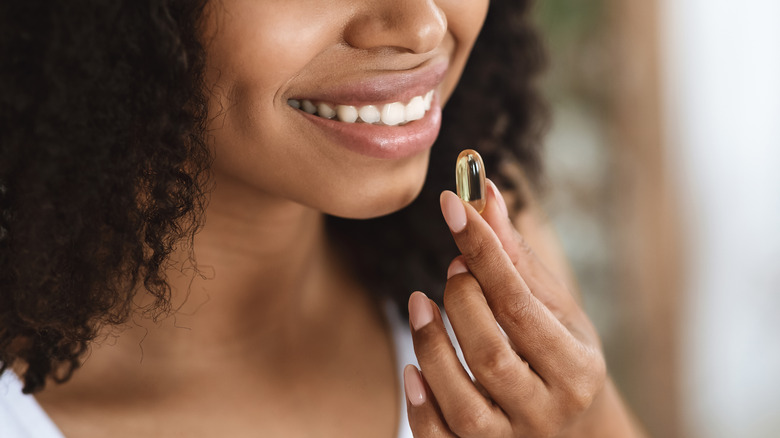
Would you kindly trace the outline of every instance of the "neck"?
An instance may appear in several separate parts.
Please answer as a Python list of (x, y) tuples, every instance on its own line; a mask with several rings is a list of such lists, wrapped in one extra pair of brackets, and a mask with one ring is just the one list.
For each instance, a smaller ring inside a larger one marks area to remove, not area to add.
[(142, 350), (145, 361), (160, 360), (170, 363), (172, 369), (181, 369), (181, 361), (189, 360), (192, 354), (225, 360), (278, 361), (280, 354), (304, 350), (314, 339), (310, 332), (322, 330), (339, 315), (346, 293), (355, 289), (328, 249), (324, 229), (324, 219), (321, 213), (292, 202), (268, 197), (234, 180), (220, 179), (212, 194), (205, 215), (205, 224), (196, 236), (192, 247), (197, 273), (182, 267), (191, 266), (190, 248), (183, 248), (172, 257), (175, 267), (167, 272), (172, 291), (173, 315), (158, 322), (135, 318), (134, 323), (120, 338), (127, 346), (123, 360), (139, 358)]
[[(179, 293), (190, 291), (186, 306), (199, 306), (198, 298), (217, 301), (211, 306), (232, 313), (250, 311), (254, 316), (275, 319), (288, 312), (296, 312), (315, 303), (323, 292), (324, 270), (328, 261), (323, 216), (318, 212), (286, 200), (269, 199), (239, 184), (223, 181), (214, 192), (207, 209), (204, 227), (194, 240), (194, 255), (198, 269), (204, 278), (197, 278), (190, 287), (191, 276), (186, 275), (174, 285)], [(204, 290), (208, 292), (208, 297), (198, 295)], [(187, 255), (179, 254), (178, 260), (183, 260)]]
[[(336, 423), (310, 423), (319, 431), (349, 423), (357, 415), (378, 430), (392, 430), (397, 417), (393, 414), (397, 397), (390, 336), (376, 303), (342, 269), (327, 247), (322, 214), (292, 203), (272, 200), (231, 181), (219, 181), (206, 211), (205, 222), (192, 247), (200, 276), (180, 266), (189, 266), (190, 248), (183, 249), (171, 260), (180, 268), (167, 271), (174, 314), (155, 322), (137, 315), (123, 330), (94, 344), (83, 366), (65, 386), (51, 385), (37, 399), (63, 423), (75, 418), (71, 430), (78, 431), (81, 424), (72, 412), (88, 412), (86, 425), (103, 422), (106, 431), (118, 424), (129, 424), (118, 407), (144, 406), (143, 416), (150, 431), (171, 423), (172, 411), (191, 424), (208, 424), (211, 419), (233, 415), (235, 427), (246, 431), (260, 424), (289, 430), (291, 421), (273, 413), (282, 412), (291, 417), (335, 419)], [(202, 419), (192, 414), (211, 411), (222, 414)], [(142, 294), (137, 295), (141, 305), (152, 298)], [(136, 425), (138, 410), (127, 411)], [(250, 416), (240, 409), (251, 405)]]

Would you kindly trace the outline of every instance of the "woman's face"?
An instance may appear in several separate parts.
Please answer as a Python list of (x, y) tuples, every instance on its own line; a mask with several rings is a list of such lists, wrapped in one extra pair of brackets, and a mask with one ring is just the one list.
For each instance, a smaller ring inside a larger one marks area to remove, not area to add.
[(204, 40), (207, 55), (206, 84), (209, 88), (210, 136), (215, 155), (213, 171), (218, 180), (226, 178), (246, 184), (273, 198), (288, 199), (336, 216), (356, 218), (373, 217), (389, 213), (409, 204), (420, 191), (425, 177), (430, 150), (440, 126), (441, 106), (451, 95), (487, 12), (488, 0), (212, 0), (206, 10)]

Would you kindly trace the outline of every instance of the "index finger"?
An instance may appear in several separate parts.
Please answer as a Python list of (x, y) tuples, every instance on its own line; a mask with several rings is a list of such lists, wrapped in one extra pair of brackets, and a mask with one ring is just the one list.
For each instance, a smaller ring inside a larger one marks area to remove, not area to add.
[(476, 210), (450, 191), (444, 191), (440, 198), (443, 215), (453, 235), (456, 244), (462, 253), (470, 270), (481, 286), (487, 301), (496, 319), (516, 347), (519, 354), (547, 381), (576, 371), (567, 367), (578, 367), (582, 359), (581, 354), (582, 346), (554, 315), (535, 297), (507, 254), (494, 231)]

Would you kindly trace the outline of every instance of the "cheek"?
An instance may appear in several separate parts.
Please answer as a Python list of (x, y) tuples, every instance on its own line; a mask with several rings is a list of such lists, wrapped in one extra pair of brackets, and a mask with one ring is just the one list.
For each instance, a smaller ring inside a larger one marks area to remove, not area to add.
[[(437, 3), (447, 16), (449, 32), (453, 41), (455, 52), (452, 62), (452, 67), (461, 72), (464, 68), (474, 44), (484, 23), (487, 13), (489, 4), (488, 0), (465, 1), (455, 0), (441, 0)], [(449, 97), (456, 86), (461, 75), (450, 77), (444, 86), (447, 91), (446, 96)]]
[(306, 20), (316, 7), (301, 11), (301, 2), (282, 0), (220, 0), (211, 3), (205, 19), (204, 44), (207, 54), (205, 81), (209, 95), (209, 135), (215, 157), (213, 169), (217, 176), (226, 175), (267, 192), (288, 197), (285, 188), (291, 180), (304, 184), (315, 175), (294, 164), (306, 161), (307, 142), (292, 135), (285, 123), (285, 112), (290, 110), (279, 105), (278, 92), (293, 78), (301, 72), (312, 59), (328, 47), (335, 38), (327, 20)]
[(456, 0), (440, 0), (438, 3), (447, 16), (449, 28), (459, 45), (463, 45), (471, 47), (483, 24), (488, 10), (489, 0), (460, 1)]
[(222, 114), (235, 104), (250, 100), (254, 104), (272, 104), (275, 92), (305, 67), (307, 63), (336, 37), (328, 28), (326, 20), (313, 20), (302, 26), (302, 17), (306, 17), (306, 11), (301, 11), (298, 2), (270, 1), (225, 0), (217, 1), (208, 13), (204, 41), (208, 55), (207, 60), (205, 84), (211, 84), (213, 110), (212, 114)]

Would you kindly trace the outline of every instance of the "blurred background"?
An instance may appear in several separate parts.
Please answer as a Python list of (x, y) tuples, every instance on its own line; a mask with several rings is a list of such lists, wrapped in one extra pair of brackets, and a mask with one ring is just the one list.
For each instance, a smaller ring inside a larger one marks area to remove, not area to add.
[(587, 309), (601, 333), (610, 370), (631, 407), (652, 436), (664, 438), (780, 437), (780, 270), (780, 3), (776, 0), (589, 0), (538, 0), (535, 13), (547, 41), (552, 63), (543, 84), (555, 118), (546, 146), (549, 187), (545, 203), (579, 279)]

